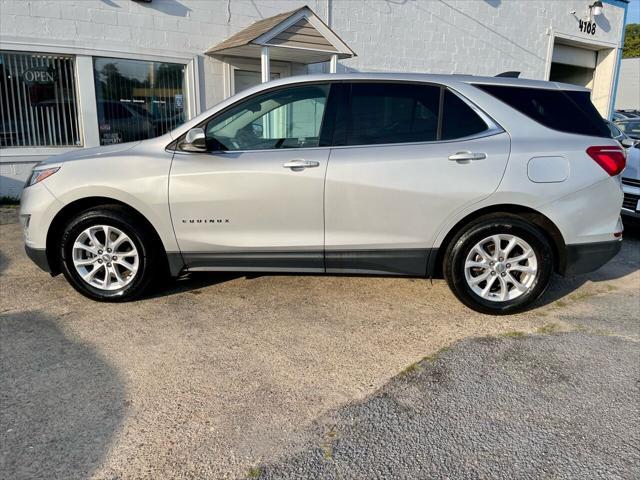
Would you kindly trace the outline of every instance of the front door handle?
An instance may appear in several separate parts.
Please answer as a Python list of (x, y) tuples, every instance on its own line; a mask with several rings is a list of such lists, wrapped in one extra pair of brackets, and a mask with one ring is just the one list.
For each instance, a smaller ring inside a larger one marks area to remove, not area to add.
[(291, 160), (282, 165), (285, 168), (290, 168), (294, 170), (300, 170), (306, 168), (310, 168), (317, 167), (321, 164), (317, 161), (313, 161), (298, 159), (294, 160)]
[(487, 155), (485, 154), (487, 153), (477, 152), (461, 151), (463, 152), (458, 152), (449, 156), (448, 159), (452, 161), (462, 162), (466, 163), (475, 160), (479, 160), (486, 159)]

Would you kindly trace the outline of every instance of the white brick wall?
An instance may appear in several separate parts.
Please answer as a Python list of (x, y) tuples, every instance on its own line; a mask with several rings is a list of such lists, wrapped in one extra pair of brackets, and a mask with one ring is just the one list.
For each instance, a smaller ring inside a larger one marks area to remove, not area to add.
[(464, 0), (389, 2), (342, 1), (336, 0), (333, 4), (332, 27), (357, 53), (358, 57), (340, 63), (352, 70), (411, 71), (437, 73), (466, 73), (484, 75), (492, 75), (509, 70), (521, 71), (524, 77), (539, 79), (544, 78), (549, 38), (546, 31), (550, 28), (557, 33), (571, 36), (576, 40), (599, 40), (617, 43), (621, 38), (623, 9), (605, 3), (605, 16), (597, 19), (598, 27), (596, 36), (578, 32), (577, 18), (569, 13), (574, 10), (579, 17), (586, 17), (588, 2), (581, 0)]
[[(443, 73), (467, 73), (493, 75), (506, 70), (520, 70), (526, 78), (544, 78), (548, 44), (547, 28), (574, 37), (618, 42), (621, 37), (622, 9), (605, 3), (605, 18), (597, 19), (601, 25), (595, 37), (578, 31), (576, 18), (568, 12), (575, 10), (580, 17), (586, 15), (587, 0), (448, 0), (444, 1), (416, 0), (397, 2), (376, 0), (232, 0), (230, 18), (225, 0), (153, 0), (150, 4), (127, 0), (0, 0), (0, 30), (2, 39), (20, 39), (65, 44), (77, 42), (97, 49), (168, 54), (193, 57), (256, 20), (308, 4), (324, 19), (328, 1), (332, 11), (332, 28), (359, 54), (356, 58), (340, 62), (345, 68), (363, 71), (413, 71)], [(207, 58), (204, 63), (216, 62)]]
[[(331, 27), (359, 56), (341, 62), (340, 69), (363, 71), (399, 71), (493, 75), (508, 70), (521, 71), (524, 77), (541, 79), (545, 76), (549, 41), (548, 30), (576, 40), (586, 39), (617, 43), (621, 38), (623, 9), (606, 2), (604, 16), (597, 19), (598, 29), (594, 36), (578, 32), (577, 18), (569, 13), (575, 9), (579, 17), (586, 17), (588, 0), (409, 0), (405, 1), (365, 0), (231, 0), (231, 16), (227, 15), (227, 0), (153, 0), (150, 4), (127, 0), (0, 0), (0, 49), (12, 44), (46, 45), (90, 49), (98, 56), (114, 51), (195, 59), (201, 68), (200, 94), (207, 108), (223, 99), (223, 65), (218, 61), (202, 55), (204, 51), (257, 20), (307, 5), (326, 21), (326, 6), (331, 5)], [(313, 67), (314, 72), (324, 68)]]

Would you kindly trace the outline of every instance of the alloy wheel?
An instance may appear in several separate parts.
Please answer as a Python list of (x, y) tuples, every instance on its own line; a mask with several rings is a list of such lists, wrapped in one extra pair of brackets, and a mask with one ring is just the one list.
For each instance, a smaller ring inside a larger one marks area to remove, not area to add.
[(75, 240), (72, 250), (72, 258), (75, 269), (82, 279), (94, 288), (111, 291), (120, 289), (129, 284), (135, 277), (138, 271), (139, 263), (139, 253), (131, 238), (118, 228), (107, 225), (94, 225), (82, 231)]
[(483, 299), (495, 302), (505, 302), (515, 299), (528, 292), (534, 284), (538, 273), (538, 260), (532, 247), (523, 239), (513, 235), (505, 234), (497, 234), (484, 238), (471, 248), (466, 258), (464, 268), (466, 282), (473, 292)]

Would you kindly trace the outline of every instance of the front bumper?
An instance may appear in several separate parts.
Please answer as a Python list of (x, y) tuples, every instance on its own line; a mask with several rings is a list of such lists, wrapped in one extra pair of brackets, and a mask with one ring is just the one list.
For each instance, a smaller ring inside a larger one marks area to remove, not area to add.
[(48, 261), (46, 249), (39, 249), (35, 248), (25, 245), (25, 250), (28, 257), (40, 268), (46, 272), (51, 273), (51, 269)]
[(567, 245), (565, 260), (560, 272), (564, 276), (571, 276), (583, 274), (595, 271), (617, 255), (621, 248), (622, 239), (612, 241)]

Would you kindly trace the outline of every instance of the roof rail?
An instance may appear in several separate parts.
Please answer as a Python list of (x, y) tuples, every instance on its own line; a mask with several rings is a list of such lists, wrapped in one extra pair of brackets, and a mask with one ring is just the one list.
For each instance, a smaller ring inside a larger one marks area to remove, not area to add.
[(521, 72), (517, 71), (505, 71), (507, 72), (503, 72), (497, 75), (495, 75), (495, 77), (514, 78), (519, 78)]

